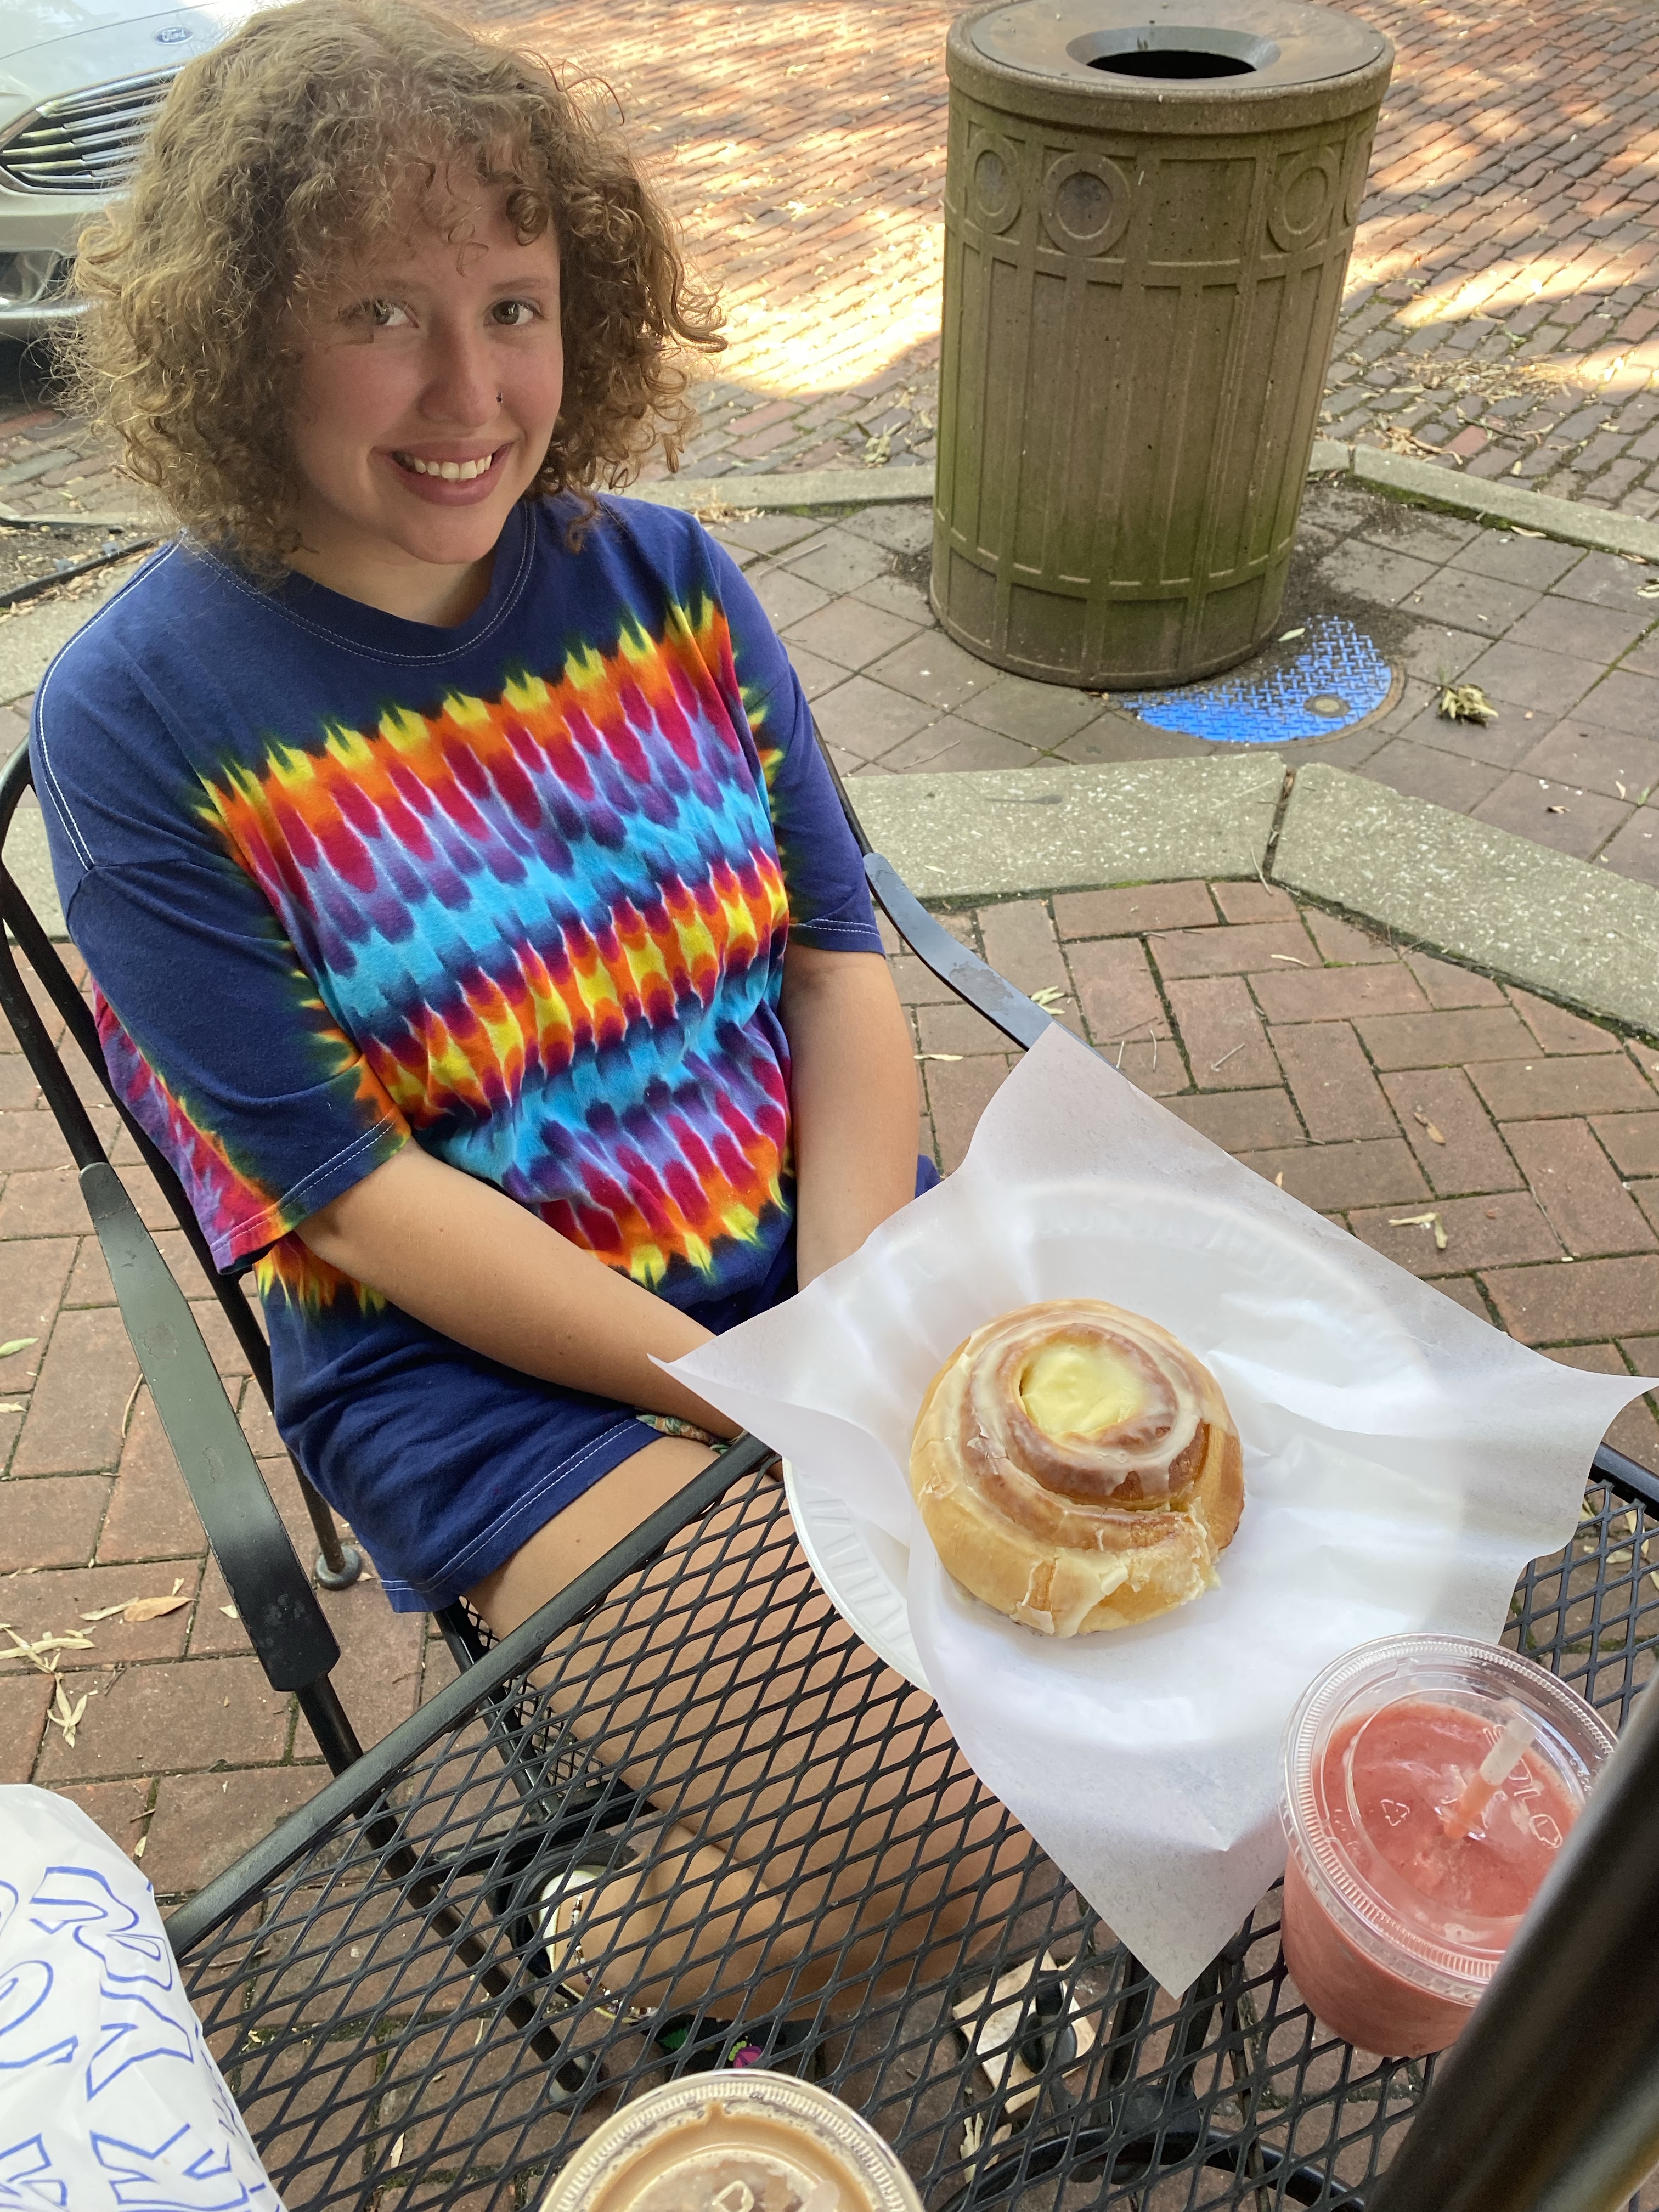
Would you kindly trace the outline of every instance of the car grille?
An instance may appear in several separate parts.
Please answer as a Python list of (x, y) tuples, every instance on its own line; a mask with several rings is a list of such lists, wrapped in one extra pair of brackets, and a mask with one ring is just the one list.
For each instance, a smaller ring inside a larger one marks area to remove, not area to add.
[(0, 146), (0, 175), (13, 185), (32, 192), (89, 194), (108, 191), (124, 182), (132, 169), (144, 137), (177, 70), (170, 70), (107, 84), (44, 102)]

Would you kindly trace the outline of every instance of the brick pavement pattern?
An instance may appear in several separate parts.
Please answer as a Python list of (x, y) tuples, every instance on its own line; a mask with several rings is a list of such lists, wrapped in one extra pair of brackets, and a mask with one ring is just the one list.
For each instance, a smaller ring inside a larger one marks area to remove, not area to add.
[[(1324, 414), (1331, 432), (1646, 516), (1659, 514), (1659, 127), (1650, 89), (1659, 79), (1659, 21), (1647, 0), (1540, 0), (1507, 9), (1478, 0), (1350, 0), (1397, 44), (1396, 73), (1382, 120)], [(697, 476), (927, 459), (933, 452), (946, 91), (942, 49), (952, 9), (931, 0), (697, 0), (665, 15), (642, 0), (468, 0), (475, 21), (613, 88), (706, 275), (720, 283), (730, 309), (730, 348), (703, 395), (705, 425), (685, 464)], [(45, 406), (0, 401), (0, 502), (21, 511), (133, 505), (98, 441)]]
[[(1261, 884), (1194, 883), (998, 902), (951, 918), (949, 925), (1024, 988), (1055, 992), (1054, 1014), (1193, 1127), (1479, 1314), (1563, 1361), (1612, 1372), (1659, 1372), (1659, 1052), (1460, 967), (1406, 951)], [(71, 1796), (143, 1863), (164, 1899), (193, 1892), (326, 1779), (290, 1699), (271, 1694), (234, 1618), (130, 1350), (67, 1155), (19, 1053), (0, 1049), (0, 1596), (10, 1643), (82, 1635), (54, 1654), (68, 1711), (87, 1699), (73, 1743), (49, 1715), (57, 1685), (16, 1651), (0, 1661), (0, 1782), (33, 1779)], [(902, 952), (893, 968), (912, 1019), (925, 1099), (922, 1140), (949, 1171), (1013, 1059), (1000, 1036)], [(344, 1653), (336, 1683), (364, 1741), (376, 1741), (453, 1674), (447, 1656), (419, 1617), (392, 1614), (372, 1577), (323, 1600)], [(114, 1154), (187, 1291), (303, 1557), (313, 1555), (308, 1528), (279, 1442), (218, 1311), (128, 1144)], [(1659, 1469), (1659, 1432), (1650, 1401), (1639, 1398), (1611, 1431), (1621, 1449)], [(179, 1608), (146, 1623), (91, 1618), (135, 1597), (178, 1597)], [(1411, 1216), (1439, 1220), (1445, 1249)]]

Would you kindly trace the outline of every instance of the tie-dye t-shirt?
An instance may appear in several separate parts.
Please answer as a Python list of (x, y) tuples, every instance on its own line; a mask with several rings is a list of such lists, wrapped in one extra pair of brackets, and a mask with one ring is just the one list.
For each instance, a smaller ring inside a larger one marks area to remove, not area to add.
[(573, 550), (568, 505), (522, 506), (502, 536), (486, 601), (455, 629), (407, 623), (294, 576), (273, 590), (198, 551), (173, 548), (149, 564), (60, 654), (36, 699), (34, 768), (69, 927), (96, 981), (106, 1059), (120, 1094), (178, 1170), (222, 1268), (252, 1266), (271, 1335), (279, 1427), (310, 1475), (368, 1542), (394, 1603), (440, 1604), (482, 1577), (598, 1477), (651, 1439), (626, 1408), (532, 1379), (463, 1349), (317, 1260), (294, 1230), (410, 1141), (507, 1193), (562, 1235), (716, 1328), (776, 1301), (793, 1274), (787, 1041), (778, 1014), (786, 937), (823, 950), (879, 951), (860, 864), (785, 654), (732, 559), (688, 517), (638, 501), (612, 500)]

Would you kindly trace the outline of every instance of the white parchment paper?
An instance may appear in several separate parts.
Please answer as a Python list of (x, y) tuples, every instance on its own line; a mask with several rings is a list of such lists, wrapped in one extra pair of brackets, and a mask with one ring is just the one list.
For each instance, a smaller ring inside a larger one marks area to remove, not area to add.
[[(1369, 1638), (1422, 1626), (1497, 1639), (1520, 1567), (1568, 1540), (1595, 1444), (1643, 1381), (1567, 1369), (1524, 1348), (1231, 1159), (1055, 1026), (1032, 1048), (985, 1111), (964, 1164), (799, 1296), (675, 1363), (673, 1373), (908, 1549), (909, 1628), (939, 1705), (969, 1763), (1167, 1989), (1183, 1990), (1283, 1869), (1277, 1809), (1277, 1745), (1299, 1692), (1329, 1659)], [(1247, 1505), (1216, 1590), (1139, 1628), (1055, 1642), (1011, 1623), (969, 1596), (945, 1573), (915, 1511), (905, 1474), (912, 1424), (928, 1380), (965, 1335), (1002, 1311), (1040, 1298), (1099, 1297), (1153, 1318), (1182, 1338), (1216, 1373), (1244, 1440)]]

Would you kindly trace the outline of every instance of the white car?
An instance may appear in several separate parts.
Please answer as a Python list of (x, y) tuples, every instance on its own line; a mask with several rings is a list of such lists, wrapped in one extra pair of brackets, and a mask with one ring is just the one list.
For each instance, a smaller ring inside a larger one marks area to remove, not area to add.
[(64, 293), (78, 231), (129, 175), (139, 144), (174, 75), (192, 58), (219, 42), (259, 4), (259, 0), (192, 0), (157, 11), (153, 0), (0, 0), (0, 337), (30, 338), (77, 310)]

